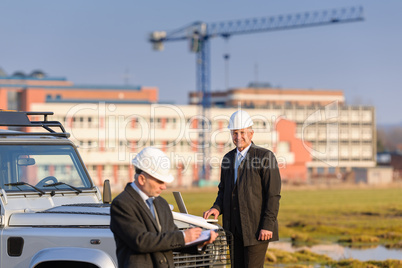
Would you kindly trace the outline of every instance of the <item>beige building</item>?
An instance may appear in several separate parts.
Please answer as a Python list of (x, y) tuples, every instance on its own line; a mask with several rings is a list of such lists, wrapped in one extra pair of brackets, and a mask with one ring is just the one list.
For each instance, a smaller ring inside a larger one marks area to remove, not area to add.
[[(318, 90), (296, 89), (291, 89), (256, 87), (258, 88), (233, 88), (226, 91), (216, 91), (211, 93), (211, 102), (212, 106), (225, 107), (237, 107), (240, 103), (242, 107), (255, 108), (273, 108), (281, 106), (287, 106), (291, 105), (298, 106), (324, 106), (336, 101), (339, 105), (343, 105), (345, 102), (345, 98), (343, 92), (339, 90)], [(201, 104), (201, 94), (198, 92), (189, 92), (189, 104)]]
[[(101, 186), (103, 179), (110, 179), (116, 190), (121, 189), (125, 183), (132, 180), (133, 174), (131, 163), (132, 157), (145, 146), (156, 146), (164, 150), (171, 159), (173, 164), (172, 172), (176, 178), (174, 186), (190, 187), (198, 180), (198, 169), (202, 163), (203, 156), (200, 152), (200, 146), (198, 142), (199, 132), (204, 131), (208, 137), (210, 152), (208, 161), (210, 165), (210, 184), (217, 184), (219, 180), (220, 162), (224, 154), (233, 148), (229, 132), (226, 128), (230, 115), (238, 108), (210, 108), (210, 118), (202, 118), (199, 114), (199, 107), (194, 105), (136, 104), (113, 104), (101, 102), (97, 103), (44, 103), (32, 104), (32, 111), (52, 111), (56, 114), (51, 119), (62, 121), (72, 138), (80, 147), (80, 152), (94, 181)], [(303, 143), (304, 147), (312, 156), (312, 161), (306, 164), (310, 177), (321, 176), (337, 176), (356, 167), (374, 167), (376, 152), (374, 107), (355, 107), (339, 105), (336, 101), (324, 106), (290, 106), (285, 104), (265, 109), (259, 108), (245, 109), (253, 118), (255, 131), (254, 142), (275, 152), (281, 169), (294, 162), (294, 153), (287, 142), (281, 142), (281, 134), (276, 131), (276, 125), (283, 117), (296, 123), (296, 135)], [(206, 128), (202, 129), (198, 127), (201, 120), (205, 120)]]
[[(119, 191), (127, 181), (132, 181), (134, 172), (130, 160), (145, 146), (156, 146), (167, 152), (173, 163), (172, 172), (176, 178), (174, 185), (185, 187), (200, 183), (199, 170), (204, 162), (202, 146), (206, 146), (209, 178), (208, 184), (216, 185), (219, 180), (220, 162), (224, 154), (233, 148), (229, 132), (226, 128), (230, 115), (239, 108), (247, 110), (254, 120), (254, 143), (272, 150), (276, 154), (284, 181), (304, 182), (318, 178), (338, 177), (354, 168), (375, 167), (376, 145), (375, 114), (374, 107), (346, 106), (343, 92), (339, 90), (319, 90), (264, 88), (259, 87), (245, 88), (236, 88), (221, 92), (211, 92), (212, 107), (206, 114), (209, 118), (202, 118), (199, 105), (200, 93), (190, 93), (190, 105), (170, 105), (158, 104), (158, 89), (154, 87), (128, 86), (76, 85), (64, 78), (47, 77), (43, 72), (34, 72), (30, 75), (15, 74), (11, 76), (0, 75), (0, 109), (10, 109), (32, 111), (52, 111), (55, 115), (50, 119), (60, 121), (71, 134), (71, 138), (79, 145), (81, 154), (93, 179), (98, 185), (102, 185), (103, 179), (110, 179), (114, 188)], [(203, 132), (208, 142), (204, 145), (200, 144), (199, 132)]]
[[(345, 104), (345, 98), (342, 90), (320, 90), (277, 88), (257, 87), (241, 88), (233, 88), (226, 91), (216, 91), (211, 93), (211, 107), (240, 107), (252, 110), (264, 110), (268, 113), (276, 116), (280, 115), (287, 119), (294, 121), (297, 125), (296, 134), (298, 138), (311, 142), (312, 148), (307, 150), (313, 155), (312, 163), (308, 163), (310, 177), (339, 177), (344, 173), (354, 167), (372, 167), (376, 165), (376, 132), (375, 109), (370, 106), (349, 106)], [(190, 92), (189, 97), (191, 104), (199, 104), (201, 95), (197, 92)]]

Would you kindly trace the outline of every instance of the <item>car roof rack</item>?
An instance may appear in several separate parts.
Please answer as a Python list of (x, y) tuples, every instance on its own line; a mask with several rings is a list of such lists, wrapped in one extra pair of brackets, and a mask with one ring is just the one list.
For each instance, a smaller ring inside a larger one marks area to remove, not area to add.
[[(4, 132), (0, 131), (0, 135), (13, 135), (17, 136), (24, 135), (48, 135), (69, 138), (70, 134), (66, 132), (62, 124), (58, 121), (48, 121), (48, 115), (53, 115), (53, 112), (30, 112), (20, 111), (0, 110), (0, 126), (13, 127), (24, 127), (28, 128), (32, 127), (41, 128), (45, 129), (48, 132), (24, 132), (23, 130), (19, 131), (8, 131)], [(28, 116), (31, 115), (36, 115), (43, 116), (43, 121), (31, 121)], [(51, 127), (55, 127), (60, 129), (60, 131), (56, 131)]]

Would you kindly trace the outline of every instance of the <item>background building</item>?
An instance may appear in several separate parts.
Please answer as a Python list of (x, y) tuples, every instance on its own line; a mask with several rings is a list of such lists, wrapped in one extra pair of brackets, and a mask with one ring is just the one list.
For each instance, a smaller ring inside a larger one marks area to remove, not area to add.
[[(245, 108), (249, 111), (258, 111), (265, 110), (266, 113), (276, 117), (286, 118), (296, 124), (296, 132), (295, 137), (311, 144), (310, 148), (304, 147), (312, 156), (311, 162), (305, 161), (309, 171), (309, 179), (336, 178), (341, 178), (343, 174), (355, 167), (362, 168), (374, 167), (376, 163), (376, 124), (374, 107), (368, 106), (349, 106), (345, 104), (345, 98), (341, 90), (319, 90), (271, 88), (258, 85), (248, 88), (235, 88), (224, 91), (211, 92), (211, 102), (214, 107), (240, 107)], [(189, 92), (190, 104), (200, 104), (199, 92)], [(296, 149), (293, 145), (291, 150)]]
[(0, 105), (1, 109), (19, 110), (28, 111), (32, 110), (31, 103), (72, 103), (95, 102), (104, 101), (102, 102), (125, 103), (156, 103), (158, 100), (158, 90), (154, 87), (128, 86), (83, 85), (74, 85), (73, 82), (66, 80), (66, 78), (48, 77), (42, 72), (38, 71), (34, 71), (29, 76), (18, 72), (10, 76), (4, 75), (0, 77)]
[[(242, 107), (251, 108), (269, 108), (277, 106), (323, 106), (337, 101), (339, 105), (345, 104), (345, 98), (342, 91), (296, 89), (289, 89), (260, 87), (255, 84), (255, 87), (243, 88), (233, 88), (226, 91), (219, 91), (211, 92), (211, 102), (212, 106), (223, 107), (237, 107), (240, 103)], [(201, 94), (198, 92), (189, 92), (189, 103), (197, 105), (201, 103)]]
[[(132, 181), (134, 173), (131, 161), (135, 154), (145, 146), (156, 146), (164, 150), (173, 162), (172, 172), (176, 178), (174, 186), (189, 187), (193, 185), (216, 185), (219, 181), (221, 159), (226, 152), (234, 148), (227, 125), (230, 115), (240, 107), (245, 110), (252, 116), (254, 123), (254, 143), (269, 149), (276, 154), (281, 171), (282, 179), (290, 183), (305, 183), (320, 179), (333, 178), (337, 180), (354, 168), (367, 168), (376, 166), (375, 112), (373, 107), (347, 106), (341, 91), (308, 90), (232, 89), (221, 99), (213, 99), (214, 106), (209, 111), (209, 118), (201, 118), (198, 105), (179, 105), (161, 104), (157, 102), (158, 92), (157, 88), (109, 86), (76, 86), (64, 79), (40, 77), (27, 77), (20, 79), (13, 77), (2, 77), (0, 81), (0, 108), (39, 111), (53, 111), (52, 120), (58, 120), (64, 124), (72, 139), (80, 146), (79, 150), (95, 183), (101, 186), (104, 179), (110, 179), (115, 190), (120, 190), (128, 181)], [(198, 176), (203, 160), (198, 135), (200, 131), (204, 131), (208, 137), (206, 146), (210, 148), (209, 162), (210, 182), (201, 181)], [(204, 121), (205, 128), (200, 128), (200, 121)]]

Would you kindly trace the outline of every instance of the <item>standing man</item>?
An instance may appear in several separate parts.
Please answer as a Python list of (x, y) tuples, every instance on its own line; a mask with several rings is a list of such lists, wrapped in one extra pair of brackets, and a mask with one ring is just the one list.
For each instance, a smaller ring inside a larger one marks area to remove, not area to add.
[[(161, 150), (151, 147), (146, 147), (132, 160), (136, 170), (135, 179), (134, 183), (128, 183), (124, 191), (113, 200), (111, 207), (111, 220), (110, 227), (114, 235), (116, 246), (116, 251), (119, 268), (128, 267), (150, 268), (155, 267), (174, 267), (173, 258), (173, 251), (181, 248), (188, 242), (193, 241), (199, 237), (201, 232), (201, 228), (193, 228), (181, 231), (175, 226), (171, 210), (166, 200), (159, 196), (162, 191), (166, 189), (166, 183), (173, 182), (173, 177), (170, 173), (170, 161), (167, 157)], [(211, 230), (211, 238), (201, 246), (214, 241), (218, 234)], [(186, 250), (193, 253), (197, 253), (197, 245), (186, 249)]]
[(221, 176), (217, 198), (211, 209), (207, 210), (203, 215), (206, 220), (212, 214), (216, 220), (219, 215), (223, 213), (223, 227), (234, 235), (234, 257), (232, 267), (247, 268), (263, 267), (269, 241), (275, 241), (279, 240), (277, 217), (278, 213), (281, 187), (281, 180), (276, 158), (271, 151), (253, 144), (252, 139), (254, 131), (252, 129), (253, 121), (247, 112), (240, 110), (231, 115), (228, 127), (231, 131), (232, 140), (236, 147), (224, 156), (221, 166)]

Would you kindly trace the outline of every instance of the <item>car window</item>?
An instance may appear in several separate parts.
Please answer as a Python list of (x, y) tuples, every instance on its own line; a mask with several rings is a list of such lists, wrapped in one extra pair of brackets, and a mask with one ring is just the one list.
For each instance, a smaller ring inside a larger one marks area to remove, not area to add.
[(63, 189), (70, 189), (65, 185), (59, 185), (50, 187), (46, 187), (46, 185), (62, 182), (77, 188), (82, 188), (93, 187), (73, 147), (68, 145), (0, 145), (0, 159), (1, 163), (0, 172), (1, 187), (7, 191), (30, 190), (29, 186), (23, 185), (18, 186), (14, 185), (6, 185), (11, 183), (22, 182), (35, 186), (45, 191)]

